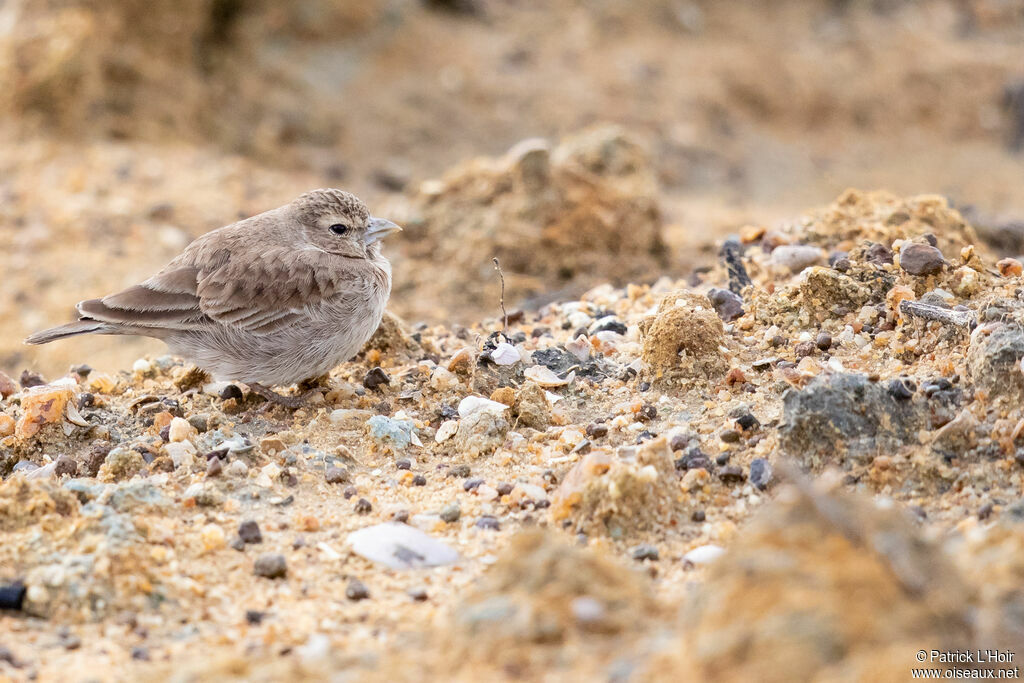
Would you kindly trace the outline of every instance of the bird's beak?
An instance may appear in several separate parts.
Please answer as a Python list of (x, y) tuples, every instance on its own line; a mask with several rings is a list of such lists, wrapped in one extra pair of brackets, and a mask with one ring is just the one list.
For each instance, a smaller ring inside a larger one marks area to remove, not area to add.
[(365, 237), (366, 244), (370, 245), (379, 241), (393, 233), (399, 232), (403, 229), (396, 224), (383, 218), (371, 217), (368, 223), (368, 228)]

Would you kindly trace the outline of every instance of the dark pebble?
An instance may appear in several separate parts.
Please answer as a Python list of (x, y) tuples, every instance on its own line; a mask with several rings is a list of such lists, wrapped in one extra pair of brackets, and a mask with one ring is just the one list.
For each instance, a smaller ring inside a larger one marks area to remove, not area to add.
[(646, 381), (641, 381), (637, 386), (637, 390), (642, 393), (643, 392), (648, 392), (651, 388), (651, 383)]
[(708, 292), (708, 297), (716, 312), (723, 321), (730, 322), (740, 317), (744, 314), (743, 301), (740, 296), (727, 289), (712, 288)]
[(608, 425), (596, 423), (592, 423), (587, 426), (586, 431), (587, 436), (593, 438), (601, 438), (606, 436), (609, 430)]
[(160, 439), (165, 443), (169, 442), (169, 424), (160, 430), (159, 435)]
[(368, 500), (364, 498), (360, 498), (355, 504), (354, 509), (357, 514), (369, 514), (372, 510), (372, 504)]
[(631, 551), (631, 558), (638, 561), (648, 560), (655, 561), (659, 560), (659, 551), (655, 546), (648, 544), (644, 544), (634, 547)]
[(239, 525), (238, 532), (238, 536), (244, 543), (251, 544), (261, 543), (263, 539), (258, 523), (254, 520), (246, 520)]
[(77, 408), (82, 409), (95, 406), (95, 395), (89, 392), (84, 392), (78, 397), (77, 404)]
[(401, 459), (395, 462), (397, 470), (411, 470), (411, 462), (407, 459)]
[(463, 483), (463, 487), (465, 491), (471, 491), (477, 488), (485, 482), (482, 478), (472, 478), (466, 479)]
[(724, 483), (742, 483), (746, 478), (741, 468), (736, 466), (727, 466), (720, 469), (718, 473), (720, 480)]
[(885, 265), (894, 263), (893, 254), (890, 248), (882, 244), (873, 244), (867, 251), (865, 255), (867, 262), (877, 265)]
[(595, 334), (602, 331), (610, 331), (625, 336), (628, 332), (628, 327), (623, 323), (619, 321), (609, 321), (602, 324), (593, 330), (594, 335)]
[(983, 521), (989, 518), (994, 510), (994, 506), (992, 502), (987, 502), (979, 508), (977, 515), (979, 520)]
[(846, 272), (851, 268), (851, 263), (847, 252), (843, 251), (835, 251), (829, 255), (829, 265), (834, 269), (841, 272)]
[(272, 579), (285, 577), (287, 573), (287, 563), (285, 557), (280, 554), (267, 553), (262, 555), (257, 558), (254, 564), (254, 572), (257, 576), (261, 576)]
[(326, 468), (325, 473), (325, 479), (327, 483), (336, 484), (345, 483), (349, 481), (349, 472), (344, 468), (332, 465)]
[(439, 515), (441, 520), (447, 523), (453, 523), (459, 520), (461, 516), (461, 509), (457, 503), (451, 503), (442, 508)]
[(708, 456), (701, 451), (698, 447), (690, 447), (683, 456), (675, 461), (675, 466), (677, 470), (703, 469), (711, 470), (711, 462)]
[(251, 625), (257, 625), (261, 624), (267, 613), (256, 610), (247, 610), (245, 614), (246, 622)]
[(243, 399), (243, 394), (240, 388), (234, 384), (229, 384), (220, 392), (219, 397), (223, 400), (235, 399), (239, 401)]
[(66, 476), (64, 475), (75, 477), (78, 471), (78, 464), (76, 460), (66, 455), (62, 455), (58, 457), (55, 466), (54, 473), (56, 477)]
[(811, 356), (814, 352), (816, 347), (813, 342), (808, 341), (798, 343), (794, 348), (795, 354), (799, 357), (804, 357)]
[(643, 443), (656, 437), (657, 435), (653, 433), (648, 430), (644, 430), (638, 434), (634, 442), (638, 445)]
[(821, 332), (816, 336), (815, 344), (820, 350), (825, 351), (831, 347), (833, 342), (831, 335), (826, 332)]
[(724, 429), (720, 434), (720, 438), (723, 442), (728, 443), (735, 443), (740, 442), (741, 436), (740, 432), (734, 429)]
[(383, 385), (390, 384), (390, 378), (382, 368), (379, 367), (375, 367), (366, 373), (363, 380), (363, 384), (367, 389), (374, 390)]
[(500, 530), (500, 522), (493, 516), (486, 515), (481, 517), (476, 521), (475, 526), (482, 529), (491, 530)]
[(23, 388), (29, 388), (42, 385), (46, 383), (45, 379), (39, 374), (26, 369), (20, 374), (20, 383)]
[(143, 647), (133, 647), (131, 651), (131, 656), (133, 660), (142, 661), (150, 661), (150, 655), (147, 649)]
[(448, 472), (448, 476), (454, 478), (465, 478), (469, 477), (471, 470), (469, 466), (461, 463), (460, 465), (456, 465), (450, 468)]
[(496, 490), (499, 496), (509, 495), (514, 487), (512, 483), (506, 482), (501, 482), (496, 486)]
[(695, 510), (691, 516), (691, 520), (695, 522), (704, 522), (706, 519), (706, 513), (702, 510)]
[(750, 465), (750, 473), (749, 478), (751, 483), (758, 489), (763, 490), (767, 487), (771, 480), (773, 473), (770, 463), (765, 458), (755, 458)]
[(413, 587), (406, 591), (407, 595), (414, 601), (421, 602), (428, 600), (428, 594), (425, 588), (421, 587)]
[(448, 404), (443, 404), (440, 411), (440, 416), (442, 420), (446, 420), (453, 419), (458, 417), (458, 412), (456, 408)]
[(413, 476), (412, 484), (416, 486), (425, 486), (427, 482), (426, 477), (420, 474), (418, 474)]
[(736, 418), (736, 425), (744, 431), (750, 431), (758, 428), (760, 425), (759, 421), (751, 413), (747, 413)]
[(897, 378), (890, 381), (887, 386), (887, 392), (894, 398), (898, 400), (908, 400), (912, 398), (916, 389), (916, 385), (910, 380), (906, 378)]
[(922, 244), (911, 244), (902, 248), (900, 252), (900, 265), (903, 270), (912, 275), (923, 276), (936, 274), (942, 271), (945, 260), (940, 250), (933, 246)]
[(357, 489), (353, 486), (347, 486), (343, 491), (343, 496), (345, 499), (349, 499), (353, 497), (358, 493)]
[(360, 580), (354, 578), (349, 580), (345, 592), (346, 598), (352, 601), (358, 601), (370, 598), (369, 590), (366, 587)]
[(5, 585), (0, 585), (0, 609), (18, 611), (22, 609), (27, 590), (26, 586), (20, 581), (16, 581)]
[(77, 374), (86, 379), (93, 370), (93, 368), (87, 364), (79, 364), (71, 366), (70, 371), (72, 373)]
[(199, 433), (204, 433), (208, 431), (209, 427), (209, 421), (206, 415), (199, 414), (188, 417), (187, 420)]
[(716, 465), (720, 467), (726, 465), (729, 461), (731, 457), (731, 453), (723, 453), (716, 456), (715, 461)]
[(223, 471), (222, 461), (218, 458), (213, 458), (209, 460), (206, 472), (206, 476), (209, 478), (220, 476)]
[(240, 537), (236, 535), (229, 542), (229, 546), (235, 550), (242, 552), (245, 548), (245, 543)]
[(657, 416), (657, 412), (656, 408), (652, 405), (647, 404), (643, 406), (639, 412), (638, 416), (638, 420), (643, 421), (649, 421), (655, 419)]
[(671, 439), (669, 444), (672, 451), (677, 451), (685, 449), (691, 443), (691, 436), (684, 434), (676, 434)]
[(770, 346), (777, 348), (780, 347), (785, 346), (788, 342), (787, 338), (781, 335), (775, 335), (769, 342)]

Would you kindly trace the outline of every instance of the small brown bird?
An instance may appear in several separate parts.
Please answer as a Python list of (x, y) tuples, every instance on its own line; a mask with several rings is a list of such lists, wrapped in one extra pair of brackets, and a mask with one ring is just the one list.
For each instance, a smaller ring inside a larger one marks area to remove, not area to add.
[(262, 385), (286, 385), (321, 375), (354, 356), (378, 328), (391, 290), (391, 265), (381, 253), (381, 239), (401, 228), (389, 221), (371, 216), (363, 203), (353, 195), (333, 188), (307, 192), (288, 204), (210, 232), (197, 239), (153, 277), (121, 292), (77, 303), (80, 320), (30, 335), (27, 344), (41, 344), (80, 334), (129, 334), (163, 339), (172, 352), (196, 363), (219, 380), (241, 381), (265, 397), (284, 399)]

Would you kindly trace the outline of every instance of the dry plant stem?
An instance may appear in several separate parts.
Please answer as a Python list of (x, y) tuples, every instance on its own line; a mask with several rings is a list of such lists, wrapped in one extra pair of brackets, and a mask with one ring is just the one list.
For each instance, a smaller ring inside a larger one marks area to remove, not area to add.
[(930, 321), (937, 321), (943, 324), (959, 327), (972, 328), (976, 323), (974, 312), (964, 311), (957, 311), (909, 300), (902, 300), (900, 304), (900, 313), (909, 318), (919, 318)]
[(734, 293), (739, 295), (746, 286), (753, 285), (742, 262), (742, 246), (734, 239), (729, 239), (724, 242), (720, 251), (719, 256), (728, 271), (728, 288)]
[(501, 271), (500, 263), (497, 257), (493, 257), (492, 260), (495, 266), (495, 269), (498, 271), (501, 284), (500, 305), (503, 316), (503, 332), (507, 330), (508, 326), (508, 316), (506, 311), (504, 302), (505, 292), (505, 283), (502, 270)]

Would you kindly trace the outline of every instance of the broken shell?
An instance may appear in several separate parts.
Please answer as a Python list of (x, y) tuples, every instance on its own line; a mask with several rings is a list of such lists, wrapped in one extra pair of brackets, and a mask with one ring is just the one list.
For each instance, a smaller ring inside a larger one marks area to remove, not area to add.
[(506, 342), (501, 342), (490, 354), (491, 359), (499, 366), (505, 366), (512, 365), (520, 361), (521, 357), (518, 350), (512, 345)]
[(536, 365), (526, 369), (524, 372), (524, 376), (543, 387), (547, 387), (564, 386), (570, 383), (574, 378), (574, 373), (571, 373), (564, 379), (559, 378), (553, 371), (546, 367), (541, 365)]

